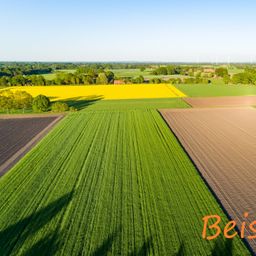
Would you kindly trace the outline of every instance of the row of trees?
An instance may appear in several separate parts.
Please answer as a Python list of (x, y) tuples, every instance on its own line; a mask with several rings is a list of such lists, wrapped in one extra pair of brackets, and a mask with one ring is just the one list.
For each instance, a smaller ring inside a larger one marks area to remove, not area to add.
[(98, 73), (95, 71), (88, 73), (79, 73), (77, 72), (73, 74), (71, 73), (57, 73), (56, 78), (49, 80), (45, 79), (42, 75), (36, 76), (38, 75), (27, 76), (19, 75), (11, 77), (6, 76), (0, 77), (0, 86), (20, 86), (47, 85), (64, 85), (77, 84), (75, 85), (82, 84), (88, 85), (91, 84), (113, 84), (114, 82), (114, 73), (110, 71), (102, 72)]
[(209, 79), (200, 77), (189, 77), (187, 78), (172, 78), (168, 80), (169, 83), (176, 84), (210, 84), (213, 82)]
[(6, 76), (11, 77), (19, 75), (35, 75), (46, 74), (51, 73), (56, 70), (67, 69), (76, 69), (82, 64), (66, 63), (33, 63), (35, 62), (27, 63), (6, 62), (2, 62), (4, 63), (0, 63), (0, 77), (2, 76)]
[(228, 83), (229, 82), (236, 84), (247, 84), (256, 85), (256, 70), (252, 69), (247, 69), (242, 73), (235, 74), (229, 79)]
[[(256, 84), (256, 71), (255, 66), (248, 66), (244, 65), (240, 66), (236, 66), (236, 68), (244, 68), (245, 72), (231, 75), (226, 67), (219, 67), (199, 65), (165, 65), (145, 63), (63, 63), (0, 63), (0, 86), (6, 87), (9, 86), (22, 86), (45, 85), (68, 85), (72, 84), (76, 85), (113, 84), (115, 80), (121, 80), (120, 83), (136, 83), (138, 84), (147, 82), (154, 83), (168, 82), (175, 83), (210, 83), (212, 79), (221, 78), (225, 83), (240, 84)], [(139, 69), (142, 73), (146, 68), (152, 70), (151, 74), (159, 77), (155, 77), (149, 81), (142, 76), (137, 77), (132, 75), (127, 77), (116, 78), (114, 73), (108, 70), (113, 69)], [(41, 74), (53, 73), (54, 72), (57, 74), (51, 79), (46, 79)], [(55, 72), (62, 69), (72, 69), (76, 71), (72, 73), (68, 72)], [(167, 79), (166, 75), (176, 75), (168, 80)]]
[(76, 70), (80, 73), (89, 73), (90, 70), (97, 70), (97, 74), (105, 71), (103, 70), (120, 69), (141, 69), (145, 70), (145, 68), (151, 66), (150, 64), (143, 64), (137, 63), (139, 64), (125, 63), (38, 63), (34, 62), (28, 63), (6, 62), (2, 62), (0, 65), (0, 77), (5, 76), (11, 77), (19, 75), (36, 75), (52, 73), (59, 70)]
[(34, 85), (47, 85), (48, 83), (46, 79), (42, 76), (41, 75), (37, 76), (38, 75), (25, 76), (21, 75), (17, 75), (17, 76), (10, 77), (6, 76), (0, 77), (0, 86), (6, 87), (7, 86), (17, 86)]
[(153, 70), (152, 73), (154, 75), (172, 75), (185, 74), (185, 72), (186, 72), (188, 68), (186, 66), (186, 69), (183, 69), (179, 66), (174, 66), (170, 65), (172, 66), (161, 66)]
[(46, 112), (50, 110), (53, 112), (64, 112), (69, 110), (71, 111), (75, 111), (77, 110), (73, 107), (69, 107), (65, 102), (59, 102), (51, 103), (49, 98), (43, 95), (38, 95), (38, 96), (34, 98), (28, 93), (24, 91), (20, 91), (18, 90), (14, 92), (10, 90), (5, 90), (0, 93), (0, 109), (5, 112), (9, 114), (11, 110), (23, 110), (23, 114), (26, 110), (33, 109), (34, 112)]
[(221, 77), (226, 84), (243, 84), (256, 85), (256, 70), (251, 68), (247, 68), (243, 71), (245, 72), (238, 73), (231, 76), (230, 74), (229, 76), (228, 70), (225, 68), (217, 68), (215, 72), (217, 77)]
[(82, 84), (86, 85), (97, 84), (113, 84), (114, 82), (115, 77), (113, 72), (109, 71), (105, 71), (99, 70), (101, 71), (95, 70), (90, 70), (87, 72), (81, 72), (81, 71), (74, 73), (58, 73), (54, 79), (46, 81), (46, 84), (55, 85), (68, 85), (73, 84), (77, 85)]

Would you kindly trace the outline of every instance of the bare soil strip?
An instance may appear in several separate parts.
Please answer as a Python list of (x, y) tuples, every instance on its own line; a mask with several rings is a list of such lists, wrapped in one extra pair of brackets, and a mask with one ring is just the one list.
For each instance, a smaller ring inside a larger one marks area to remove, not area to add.
[(62, 115), (34, 116), (29, 115), (24, 117), (20, 115), (16, 117), (11, 115), (9, 116), (0, 117), (0, 177), (8, 171), (12, 167), (39, 141), (44, 137), (63, 116)]
[[(252, 221), (256, 220), (256, 127), (256, 110), (252, 108), (240, 108), (227, 109), (212, 108), (210, 109), (160, 110), (160, 112), (187, 152), (197, 167), (200, 173), (228, 214), (230, 218), (237, 221), (240, 229), (242, 221), (246, 221), (247, 227)], [(247, 241), (256, 254), (256, 239)], [(243, 215), (245, 212), (249, 212), (249, 217), (244, 219)], [(247, 229), (246, 238), (249, 234)]]
[(228, 97), (212, 97), (192, 98), (183, 98), (183, 100), (191, 106), (195, 108), (217, 107), (233, 107), (252, 106), (256, 106), (256, 96), (232, 96)]

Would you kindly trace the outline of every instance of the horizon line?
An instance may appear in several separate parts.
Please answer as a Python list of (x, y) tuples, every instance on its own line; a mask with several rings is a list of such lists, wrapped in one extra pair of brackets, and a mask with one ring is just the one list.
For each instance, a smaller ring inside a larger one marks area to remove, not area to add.
[(55, 60), (57, 61), (35, 60), (0, 60), (0, 63), (67, 63), (88, 64), (97, 64), (95, 63), (111, 64), (115, 63), (120, 64), (128, 64), (126, 63), (133, 64), (194, 64), (198, 65), (203, 64), (210, 64), (212, 65), (225, 64), (229, 65), (234, 64), (249, 64), (251, 65), (256, 64), (256, 61), (145, 61), (135, 60), (119, 61), (115, 60), (109, 61), (105, 60), (99, 61), (75, 61), (69, 60), (71, 61), (64, 61), (66, 60), (61, 61)]

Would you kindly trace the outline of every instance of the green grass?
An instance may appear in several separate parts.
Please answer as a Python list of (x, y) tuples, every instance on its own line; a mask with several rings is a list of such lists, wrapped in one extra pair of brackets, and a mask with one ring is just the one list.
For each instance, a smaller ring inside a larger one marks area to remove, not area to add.
[(56, 73), (50, 73), (48, 74), (43, 74), (42, 76), (47, 80), (52, 80), (56, 78)]
[(56, 78), (56, 74), (61, 73), (74, 73), (77, 71), (75, 70), (66, 70), (62, 69), (64, 70), (60, 70), (53, 72), (55, 73), (45, 74), (41, 75), (47, 80), (52, 80)]
[(230, 66), (232, 67), (228, 67), (228, 71), (230, 75), (238, 74), (239, 73), (243, 73), (244, 71), (244, 69), (235, 67), (236, 66)]
[(182, 84), (180, 85), (175, 85), (175, 88), (176, 87), (188, 96), (193, 97), (201, 97), (220, 96), (237, 96), (252, 95), (256, 95), (256, 86), (242, 85), (234, 85), (206, 84)]
[(69, 106), (73, 106), (80, 110), (84, 109), (92, 111), (99, 111), (118, 110), (116, 111), (125, 110), (140, 110), (166, 108), (183, 108), (190, 107), (183, 100), (179, 98), (175, 99), (169, 99), (171, 98), (163, 99), (139, 99), (117, 100), (100, 100), (97, 98), (92, 97), (85, 100), (80, 100), (76, 98), (65, 101)]
[[(54, 130), (29, 153), (8, 173), (0, 179), (0, 255), (83, 255), (114, 255), (210, 255), (214, 252), (224, 256), (228, 252), (222, 249), (230, 243), (221, 240), (208, 242), (201, 238), (203, 224), (202, 217), (209, 214), (219, 214), (226, 222), (227, 219), (191, 162), (155, 108), (167, 105), (174, 107), (186, 107), (179, 99), (160, 102), (134, 102), (130, 105), (123, 102), (95, 102), (82, 111), (68, 115)], [(233, 255), (247, 255), (248, 251), (239, 239), (233, 239)]]
[(140, 69), (113, 69), (111, 70), (115, 75), (115, 76), (120, 78), (129, 77), (135, 78), (139, 76), (143, 76), (146, 79), (160, 78), (161, 79), (180, 78), (187, 78), (190, 76), (176, 75), (154, 75), (150, 73), (154, 70), (152, 69), (147, 69), (144, 71), (140, 71)]
[(7, 111), (5, 110), (0, 109), (0, 114), (30, 114), (34, 113), (32, 109), (25, 109), (23, 112), (23, 109), (15, 109)]

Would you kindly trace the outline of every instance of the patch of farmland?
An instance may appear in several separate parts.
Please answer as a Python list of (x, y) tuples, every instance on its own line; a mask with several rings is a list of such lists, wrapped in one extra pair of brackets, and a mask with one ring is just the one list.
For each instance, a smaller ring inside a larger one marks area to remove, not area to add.
[[(191, 162), (157, 111), (144, 109), (124, 110), (105, 110), (83, 111), (69, 115), (42, 141), (0, 180), (0, 255), (129, 255), (212, 255), (224, 255), (227, 251), (227, 242), (221, 239), (217, 242), (204, 241), (201, 237), (203, 216), (214, 212), (227, 219), (216, 201), (204, 183)], [(233, 254), (244, 255), (249, 254), (241, 240), (233, 239)]]
[[(245, 219), (243, 215), (245, 212), (249, 212), (249, 216), (246, 220), (247, 224), (255, 220), (256, 206), (256, 201), (255, 197), (256, 189), (255, 185), (256, 179), (256, 168), (255, 164), (256, 160), (256, 111), (252, 108), (246, 108), (240, 109), (199, 109), (177, 110), (162, 110), (161, 113), (175, 134), (198, 168), (201, 174), (212, 189), (231, 218), (237, 221), (239, 228)], [(255, 252), (256, 252), (256, 240), (247, 240)]]
[(111, 100), (118, 99), (146, 99), (169, 98), (176, 98), (185, 97), (186, 95), (173, 86), (166, 84), (128, 84), (126, 85), (100, 85), (86, 86), (88, 85), (80, 86), (27, 86), (15, 87), (7, 88), (15, 91), (18, 90), (26, 91), (34, 97), (38, 96), (40, 94), (46, 95), (54, 101), (59, 100), (67, 100), (79, 98), (81, 100), (90, 98), (99, 99)]
[(207, 97), (226, 96), (245, 96), (256, 95), (256, 86), (252, 85), (235, 85), (215, 84), (179, 84), (174, 86), (178, 87), (177, 88), (185, 94), (191, 97)]
[[(187, 108), (190, 106), (181, 99), (183, 98), (170, 98), (168, 99), (148, 99), (140, 100), (136, 99), (130, 100), (116, 100), (100, 101), (94, 100), (96, 101), (88, 101), (92, 104), (86, 104), (89, 102), (85, 102), (86, 105), (85, 107), (86, 111), (90, 110), (91, 111), (106, 111), (110, 110), (114, 111), (114, 110), (118, 111), (123, 110), (121, 111), (148, 110), (154, 110), (158, 108)], [(69, 104), (72, 104), (78, 107), (84, 102), (77, 101), (77, 102), (73, 101), (75, 102), (69, 102)]]
[(33, 115), (29, 116), (31, 117), (13, 116), (9, 115), (0, 117), (0, 176), (2, 175), (16, 163), (32, 146), (42, 138), (59, 119), (61, 117), (57, 116), (37, 117)]
[(251, 106), (256, 106), (256, 96), (235, 96), (231, 97), (213, 97), (193, 98), (184, 98), (184, 101), (191, 106), (195, 108), (215, 107), (232, 107)]

